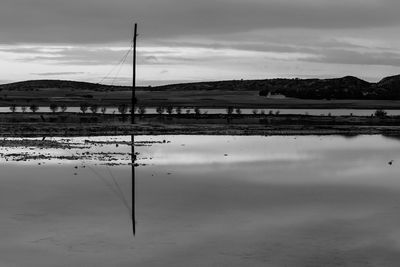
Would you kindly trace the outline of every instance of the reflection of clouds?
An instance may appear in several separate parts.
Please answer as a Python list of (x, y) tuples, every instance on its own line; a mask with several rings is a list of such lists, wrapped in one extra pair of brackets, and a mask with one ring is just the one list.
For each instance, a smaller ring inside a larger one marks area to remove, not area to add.
[(207, 164), (229, 164), (245, 162), (267, 162), (290, 161), (301, 161), (310, 159), (309, 153), (303, 152), (291, 151), (290, 145), (285, 147), (278, 142), (272, 142), (266, 141), (265, 137), (253, 137), (249, 136), (245, 137), (219, 136), (167, 136), (159, 139), (166, 139), (172, 142), (170, 144), (162, 145), (153, 145), (151, 149), (143, 152), (148, 154), (153, 159), (146, 163), (158, 165), (174, 165)]
[[(318, 183), (333, 184), (338, 183), (379, 186), (389, 187), (397, 184), (398, 168), (395, 163), (400, 161), (400, 142), (380, 136), (359, 136), (351, 139), (340, 136), (278, 136), (264, 137), (240, 136), (236, 137), (226, 136), (168, 136), (166, 137), (159, 137), (159, 141), (165, 139), (172, 142), (164, 145), (154, 145), (150, 148), (141, 149), (144, 154), (148, 154), (152, 159), (143, 162), (155, 165), (177, 167), (180, 171), (190, 176), (196, 173), (206, 173), (212, 177), (212, 171), (217, 169), (222, 170), (227, 177), (240, 177), (248, 182), (260, 184), (271, 183), (285, 184), (312, 183)], [(394, 160), (395, 164), (388, 166), (388, 160)]]
[[(364, 160), (362, 159), (357, 159), (352, 161), (346, 165), (342, 164), (342, 168), (338, 169), (334, 172), (336, 176), (343, 179), (350, 179), (354, 181), (354, 179), (366, 182), (370, 182), (379, 184), (384, 186), (387, 181), (393, 181), (398, 179), (399, 167), (398, 165), (389, 165), (385, 155), (384, 158), (372, 158)], [(400, 160), (400, 156), (397, 156), (397, 161)]]
[(259, 162), (271, 163), (276, 162), (294, 162), (310, 160), (312, 159), (309, 155), (305, 154), (275, 153), (266, 155), (264, 154), (257, 154), (253, 155), (249, 154), (231, 155), (224, 156), (224, 154), (206, 153), (190, 153), (184, 152), (180, 153), (168, 152), (164, 153), (160, 153), (152, 154), (153, 160), (143, 160), (142, 162), (146, 164), (165, 165), (191, 165), (214, 164), (227, 164)]
[[(350, 139), (338, 136), (327, 136), (323, 137), (315, 136), (273, 136), (269, 137), (257, 136), (239, 136), (235, 137), (229, 136), (168, 136), (160, 138), (171, 141), (171, 143), (164, 146), (155, 145), (149, 150), (143, 153), (150, 153), (154, 164), (190, 164), (240, 162), (263, 161), (313, 161), (308, 164), (312, 164), (325, 161), (325, 163), (343, 162), (347, 162), (372, 158), (381, 157), (384, 162), (387, 157), (392, 157), (399, 153), (400, 155), (400, 143), (381, 136), (361, 136)], [(229, 156), (224, 157), (225, 153)]]
[(339, 177), (350, 177), (348, 176), (366, 178), (372, 175), (375, 177), (382, 174), (383, 173), (387, 173), (387, 166), (383, 165), (381, 166), (371, 165), (365, 162), (364, 164), (361, 164), (350, 166), (347, 168), (338, 170), (335, 174)]

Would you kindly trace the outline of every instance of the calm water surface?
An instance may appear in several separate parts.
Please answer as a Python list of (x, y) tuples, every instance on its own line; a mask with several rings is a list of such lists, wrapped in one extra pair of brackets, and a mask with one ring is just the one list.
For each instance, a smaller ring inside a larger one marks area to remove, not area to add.
[(65, 138), (45, 139), (70, 144), (69, 149), (40, 147), (39, 142), (21, 147), (12, 137), (0, 147), (1, 160), (0, 189), (0, 266), (397, 266), (400, 261), (400, 140), (380, 136), (338, 137), (298, 136), (272, 137), (191, 136), (140, 136), (135, 141), (157, 141), (157, 143), (137, 143), (136, 150), (140, 166), (136, 167), (136, 197), (137, 235), (133, 238), (130, 218), (131, 176), (129, 137)]

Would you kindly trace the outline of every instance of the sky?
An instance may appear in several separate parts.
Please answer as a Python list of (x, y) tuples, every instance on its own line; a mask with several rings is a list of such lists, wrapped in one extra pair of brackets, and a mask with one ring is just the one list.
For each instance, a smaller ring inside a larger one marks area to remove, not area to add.
[(190, 0), (0, 0), (0, 83), (34, 79), (61, 79), (113, 84), (129, 84), (132, 69), (130, 54), (125, 63), (120, 65), (131, 46), (133, 22), (137, 22), (139, 31), (137, 77), (139, 85), (156, 85), (183, 82), (242, 79), (292, 78), (330, 78), (352, 75), (374, 82), (384, 77), (400, 74), (400, 1), (394, 0)]

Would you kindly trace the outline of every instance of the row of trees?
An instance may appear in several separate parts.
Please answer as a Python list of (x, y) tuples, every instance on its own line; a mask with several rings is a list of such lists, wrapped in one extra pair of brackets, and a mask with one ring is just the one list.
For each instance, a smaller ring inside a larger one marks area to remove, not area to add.
[[(107, 107), (101, 107), (95, 104), (91, 105), (84, 103), (80, 103), (80, 111), (85, 114), (89, 111), (96, 115), (99, 111), (103, 114), (105, 114), (107, 110)], [(166, 107), (160, 106), (156, 108), (156, 112), (160, 115), (165, 113), (170, 115), (174, 113), (180, 115), (184, 112), (181, 107), (176, 107), (168, 106)], [(50, 110), (54, 113), (58, 112), (56, 111), (66, 112), (68, 108), (65, 104), (59, 105), (52, 103), (49, 106)], [(123, 115), (128, 113), (132, 113), (132, 109), (127, 104), (122, 104), (118, 106), (118, 112)], [(231, 115), (235, 113), (239, 115), (242, 114), (242, 110), (239, 108), (234, 108), (230, 106), (226, 108), (226, 114)], [(146, 114), (146, 107), (135, 107), (134, 112), (142, 115)], [(195, 107), (193, 111), (195, 115), (206, 114), (209, 113), (206, 111), (202, 113), (200, 107)], [(40, 108), (35, 104), (33, 104), (28, 107), (33, 113), (37, 112)], [(254, 115), (261, 114), (265, 114), (265, 110), (261, 110), (258, 114), (258, 110), (254, 109), (253, 112)], [(9, 109), (13, 112), (16, 112), (17, 106), (12, 104)], [(22, 112), (26, 112), (28, 108), (27, 106), (21, 106)], [(186, 109), (185, 111), (186, 115), (191, 113), (191, 109)], [(279, 111), (275, 111), (275, 115), (279, 115)], [(270, 111), (269, 114), (273, 116), (273, 111)]]
[[(80, 106), (80, 111), (85, 114), (89, 110), (94, 114), (98, 113), (99, 111), (103, 114), (105, 114), (108, 108), (103, 106), (101, 107), (95, 104), (91, 105), (90, 105), (86, 103), (82, 103)], [(68, 108), (65, 104), (60, 105), (54, 104), (56, 103), (51, 103), (49, 106), (50, 110), (54, 113), (58, 112), (56, 111), (66, 112)], [(35, 113), (39, 110), (39, 106), (35, 104), (33, 104), (29, 106), (30, 107), (25, 106), (21, 106), (21, 109), (24, 114), (28, 109), (32, 112)], [(128, 110), (131, 114), (132, 110), (133, 109), (129, 109), (129, 105), (123, 104), (118, 106), (118, 111), (120, 114), (124, 114), (128, 113)], [(138, 107), (140, 108), (135, 108), (135, 112), (139, 112), (139, 114), (145, 114), (147, 110), (143, 107)], [(13, 113), (17, 111), (17, 106), (14, 104), (10, 106), (10, 109)]]
[[(29, 109), (34, 113), (38, 111), (39, 109), (39, 107), (37, 105), (33, 104), (29, 106)], [(10, 109), (13, 113), (16, 112), (17, 107), (16, 105), (12, 105), (11, 104)], [(23, 113), (24, 111), (24, 114), (27, 110), (27, 106), (22, 106), (21, 109)]]
[[(180, 115), (184, 112), (183, 111), (181, 107), (177, 107), (175, 108), (171, 106), (163, 107), (164, 106), (160, 106), (156, 108), (156, 112), (160, 115), (164, 114), (165, 113), (170, 115), (174, 113)], [(226, 114), (231, 115), (235, 112), (235, 113), (239, 115), (242, 114), (242, 110), (239, 108), (234, 109), (234, 108), (230, 106), (226, 108)], [(208, 113), (208, 111), (206, 111), (202, 113), (201, 109), (198, 107), (193, 108), (194, 114), (199, 115), (204, 114), (204, 115)], [(186, 109), (185, 113), (188, 114), (192, 113), (191, 112), (191, 109)]]
[[(175, 108), (171, 106), (166, 107), (160, 106), (156, 108), (156, 112), (160, 115), (161, 115), (164, 113), (166, 113), (170, 115), (175, 111), (176, 114), (181, 115), (183, 112), (182, 108), (181, 107), (177, 107)], [(201, 112), (200, 108), (196, 107), (194, 108), (194, 112), (196, 115), (200, 115), (201, 113)], [(190, 114), (192, 110), (188, 109), (185, 111), (187, 113), (185, 114)], [(206, 112), (202, 114), (207, 114), (207, 112)]]
[[(105, 114), (107, 110), (107, 107), (100, 107), (96, 104), (90, 105), (86, 103), (81, 103), (80, 108), (81, 112), (85, 114), (89, 109), (93, 114), (97, 114), (99, 111), (103, 114)], [(160, 106), (156, 108), (156, 112), (160, 115), (165, 113), (170, 115), (174, 113), (181, 115), (182, 113), (182, 107), (177, 107), (175, 108), (171, 106), (165, 107)], [(64, 113), (68, 108), (65, 104), (59, 105), (53, 103), (48, 106), (52, 112), (55, 113), (59, 110)], [(118, 112), (123, 115), (128, 113), (132, 113), (132, 109), (127, 104), (122, 104), (118, 106)], [(241, 115), (243, 111), (239, 108), (234, 108), (230, 106), (226, 108), (226, 114), (230, 115), (234, 114)], [(373, 115), (377, 117), (387, 117), (387, 112), (381, 109), (377, 109)], [(146, 107), (135, 107), (134, 112), (140, 115), (146, 114)], [(29, 110), (35, 114), (40, 108), (35, 104), (29, 105)], [(264, 116), (266, 111), (262, 110), (253, 109), (252, 112), (255, 115), (259, 114)], [(195, 106), (194, 110), (194, 114), (199, 115), (203, 114), (207, 114), (207, 111), (201, 114), (201, 109)], [(280, 115), (280, 110), (274, 111), (270, 110), (268, 114), (271, 115)], [(13, 113), (16, 112), (17, 106), (11, 104), (10, 109)], [(22, 112), (26, 112), (28, 108), (27, 106), (21, 106)], [(187, 109), (185, 114), (190, 114), (192, 110)], [(331, 116), (330, 112), (327, 116)], [(305, 115), (308, 115), (307, 111)], [(354, 114), (350, 114), (351, 117)]]
[[(179, 114), (178, 115), (182, 114), (182, 108), (177, 106), (174, 110), (174, 108), (170, 106), (168, 107), (164, 107), (160, 106), (156, 108), (156, 112), (161, 116), (164, 112), (170, 115), (175, 111), (175, 114)], [(234, 114), (241, 115), (243, 111), (239, 108), (235, 108), (231, 106), (230, 106), (225, 109), (227, 115), (231, 115)], [(194, 109), (194, 113), (197, 115), (203, 114), (207, 114), (208, 112), (206, 111), (202, 113), (200, 108), (196, 107)], [(262, 110), (260, 112), (256, 109), (253, 109), (252, 113), (255, 115), (259, 114), (264, 115), (266, 111)], [(269, 114), (270, 115), (279, 115), (280, 111), (278, 110), (274, 112), (270, 109)], [(186, 114), (190, 114), (192, 110), (188, 109), (187, 108), (186, 113)]]

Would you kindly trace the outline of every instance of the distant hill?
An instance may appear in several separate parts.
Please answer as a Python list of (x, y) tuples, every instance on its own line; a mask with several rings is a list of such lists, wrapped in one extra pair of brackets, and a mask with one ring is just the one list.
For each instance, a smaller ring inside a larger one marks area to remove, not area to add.
[(234, 91), (259, 91), (265, 89), (265, 86), (268, 85), (271, 80), (232, 80), (230, 81), (224, 81), (204, 82), (177, 84), (168, 85), (149, 88), (146, 90), (169, 90), (174, 91), (187, 90), (211, 90)]
[(81, 90), (97, 91), (120, 90), (130, 90), (132, 87), (120, 86), (114, 86), (83, 82), (70, 81), (60, 80), (32, 80), (30, 81), (26, 81), (7, 84), (0, 85), (0, 90), (21, 91), (33, 91), (39, 89), (62, 89), (66, 90), (70, 89)]
[(333, 79), (279, 79), (269, 80), (264, 89), (259, 91), (261, 96), (266, 96), (270, 94), (280, 94), (289, 97), (304, 99), (363, 99), (386, 100), (400, 100), (400, 75), (396, 76), (388, 77), (377, 83), (370, 83), (355, 77), (349, 76)]
[(265, 96), (271, 93), (274, 94), (281, 94), (287, 97), (292, 97), (306, 99), (364, 99), (373, 93), (373, 84), (352, 76), (347, 76), (342, 78), (328, 79), (280, 79), (270, 80), (264, 89), (260, 91), (260, 95)]
[[(232, 81), (202, 82), (193, 83), (171, 84), (172, 85), (156, 86), (138, 87), (138, 90), (153, 91), (179, 91), (202, 90), (212, 90), (235, 91), (259, 91), (265, 88), (266, 80), (234, 80)], [(75, 89), (95, 91), (124, 90), (131, 90), (131, 86), (115, 86), (93, 83), (57, 80), (32, 80), (30, 81), (26, 81), (0, 85), (0, 89), (15, 91), (30, 91), (38, 89)]]
[[(258, 92), (260, 96), (265, 96), (273, 94), (283, 95), (287, 97), (306, 99), (365, 99), (388, 100), (400, 100), (400, 75), (387, 77), (376, 83), (371, 83), (352, 76), (347, 76), (342, 78), (328, 79), (277, 79), (255, 80), (240, 80), (176, 84), (161, 86), (138, 87), (137, 90), (148, 91), (210, 91), (214, 90), (223, 91), (253, 91)], [(50, 89), (67, 91), (71, 90), (76, 91), (81, 90), (105, 92), (106, 91), (124, 91), (131, 90), (130, 86), (114, 86), (82, 82), (55, 80), (36, 80), (0, 85), (0, 90), (19, 91), (33, 91)]]

